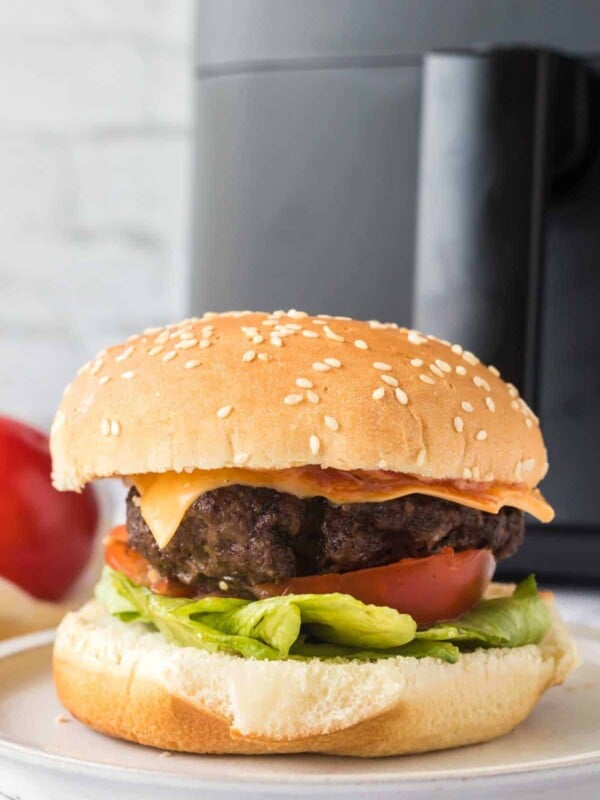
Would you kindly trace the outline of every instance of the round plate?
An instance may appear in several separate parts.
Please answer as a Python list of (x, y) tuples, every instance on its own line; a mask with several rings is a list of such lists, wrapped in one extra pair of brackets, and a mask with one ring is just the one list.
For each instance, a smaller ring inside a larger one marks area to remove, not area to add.
[(30, 800), (84, 797), (88, 800), (134, 800), (151, 797), (155, 800), (226, 797), (235, 792), (244, 798), (326, 796), (338, 793), (358, 797), (443, 794), (444, 800), (507, 797), (507, 791), (519, 791), (519, 800), (529, 797), (559, 798), (576, 789), (578, 800), (599, 796), (600, 780), (600, 631), (587, 628), (574, 629), (585, 661), (562, 688), (554, 689), (544, 696), (534, 714), (512, 733), (490, 743), (417, 756), (365, 760), (317, 756), (236, 757), (170, 754), (98, 735), (65, 714), (54, 693), (51, 672), (52, 632), (41, 632), (0, 644), (0, 798)]

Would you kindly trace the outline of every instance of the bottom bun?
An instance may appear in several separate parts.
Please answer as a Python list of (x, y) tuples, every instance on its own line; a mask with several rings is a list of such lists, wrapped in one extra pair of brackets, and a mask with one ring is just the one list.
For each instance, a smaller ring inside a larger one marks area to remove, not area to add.
[[(399, 657), (370, 662), (354, 662), (346, 660), (261, 661), (173, 646), (141, 624), (127, 624), (111, 617), (93, 600), (77, 612), (68, 614), (58, 629), (54, 655), (55, 682), (61, 702), (76, 717), (99, 732), (163, 749), (201, 753), (267, 754), (308, 752), (358, 756), (387, 756), (435, 750), (486, 741), (506, 733), (527, 717), (544, 691), (561, 682), (577, 663), (577, 650), (560, 618), (555, 612), (553, 626), (541, 643), (512, 649), (496, 648), (463, 654), (455, 665), (430, 658), (420, 659)], [(511, 590), (497, 585), (491, 589), (497, 596)]]

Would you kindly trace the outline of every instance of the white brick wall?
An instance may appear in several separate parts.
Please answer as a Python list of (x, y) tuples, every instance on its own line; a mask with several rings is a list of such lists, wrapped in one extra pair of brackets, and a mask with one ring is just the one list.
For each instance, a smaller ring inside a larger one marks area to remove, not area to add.
[(184, 274), (187, 261), (189, 199), (191, 190), (192, 48), (194, 0), (0, 0), (0, 326), (0, 411), (48, 426), (61, 391), (79, 364), (100, 348), (141, 328), (174, 318), (184, 312)]

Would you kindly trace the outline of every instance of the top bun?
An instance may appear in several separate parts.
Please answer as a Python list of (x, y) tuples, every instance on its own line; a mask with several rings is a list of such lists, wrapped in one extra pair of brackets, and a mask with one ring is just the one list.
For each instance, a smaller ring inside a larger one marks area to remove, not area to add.
[(347, 470), (390, 470), (432, 479), (469, 480), (536, 486), (547, 471), (546, 452), (537, 419), (513, 386), (502, 381), (496, 368), (486, 366), (462, 347), (391, 324), (357, 321), (345, 317), (313, 316), (294, 311), (267, 313), (239, 312), (212, 314), (149, 330), (98, 354), (96, 359), (83, 366), (63, 397), (51, 430), (54, 485), (60, 489), (78, 489), (93, 478), (239, 466), (251, 469), (281, 469), (310, 464)]

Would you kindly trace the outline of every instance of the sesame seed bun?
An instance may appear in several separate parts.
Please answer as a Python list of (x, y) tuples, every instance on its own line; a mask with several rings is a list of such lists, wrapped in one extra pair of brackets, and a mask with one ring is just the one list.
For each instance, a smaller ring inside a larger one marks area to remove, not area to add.
[(547, 471), (546, 452), (537, 419), (512, 386), (504, 382), (493, 367), (488, 367), (461, 347), (390, 324), (290, 313), (246, 313), (214, 314), (147, 331), (105, 351), (83, 367), (64, 395), (52, 427), (53, 480), (58, 489), (77, 489), (99, 477), (230, 467), (269, 470), (312, 464), (344, 470), (389, 470), (431, 479), (490, 481), (535, 487)]
[[(54, 674), (59, 697), (71, 714), (100, 732), (163, 749), (205, 753), (231, 753), (246, 754), (311, 752), (358, 756), (385, 756), (434, 750), (485, 741), (506, 733), (527, 717), (544, 691), (563, 680), (578, 661), (576, 647), (556, 613), (552, 628), (540, 644), (508, 649), (497, 648), (462, 654), (458, 663), (450, 664), (431, 658), (418, 659), (398, 657), (374, 662), (328, 661), (261, 661), (173, 646), (141, 624), (126, 624), (108, 615), (94, 600), (78, 612), (68, 615), (58, 629), (54, 655)], [(509, 593), (510, 587), (496, 585), (490, 590), (496, 595)]]

